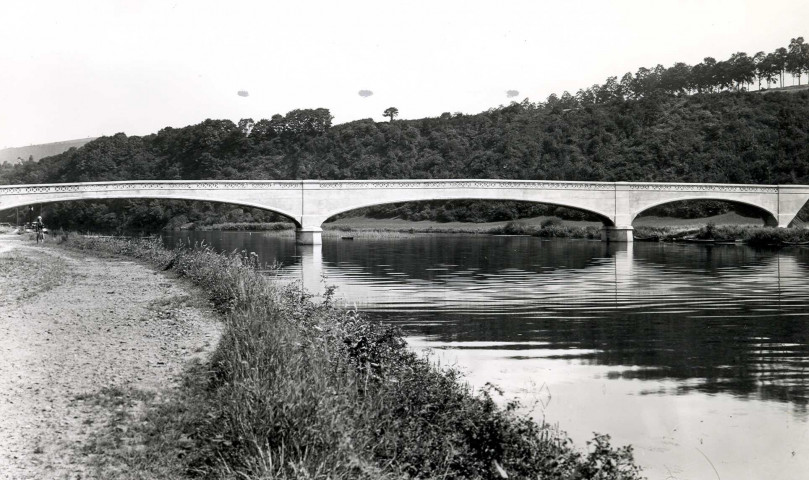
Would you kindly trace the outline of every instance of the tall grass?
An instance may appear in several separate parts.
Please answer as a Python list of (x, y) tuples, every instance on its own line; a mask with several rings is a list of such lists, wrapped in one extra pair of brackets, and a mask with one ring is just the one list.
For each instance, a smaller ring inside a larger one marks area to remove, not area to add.
[(295, 226), (293, 223), (285, 222), (230, 222), (228, 223), (220, 223), (208, 225), (195, 225), (192, 230), (201, 231), (286, 231), (294, 230)]
[(504, 226), (491, 229), (488, 233), (502, 235), (527, 235), (546, 238), (569, 238), (596, 239), (600, 238), (600, 227), (592, 226), (567, 226), (563, 224), (555, 219), (550, 219), (545, 221), (538, 227), (527, 224), (519, 221), (513, 221), (508, 223)]
[(728, 241), (738, 241), (755, 247), (768, 246), (782, 246), (796, 243), (809, 242), (809, 229), (797, 228), (784, 228), (738, 225), (715, 225), (710, 223), (698, 229), (690, 229), (666, 227), (638, 227), (634, 230), (637, 236), (657, 236), (663, 241), (674, 241), (692, 238), (703, 240)]
[(425, 227), (397, 227), (393, 226), (385, 227), (355, 227), (348, 225), (331, 225), (325, 224), (323, 232), (323, 236), (338, 236), (348, 232), (364, 238), (384, 237), (391, 236), (395, 237), (398, 236), (417, 234), (475, 234), (488, 233), (485, 229), (478, 228), (473, 225), (468, 227), (433, 225)]
[[(258, 257), (243, 251), (222, 255), (204, 247), (168, 251), (155, 239), (132, 240), (71, 237), (67, 244), (79, 249), (137, 257), (189, 279), (205, 289), (216, 306), (225, 314), (225, 331), (209, 363), (187, 382), (185, 392), (172, 404), (163, 406), (162, 420), (174, 434), (146, 435), (150, 438), (177, 438), (192, 444), (181, 451), (189, 472), (209, 478), (347, 479), (447, 478), (452, 479), (513, 478), (572, 479), (596, 478), (639, 479), (639, 468), (634, 464), (631, 447), (612, 448), (608, 436), (596, 436), (586, 454), (573, 448), (569, 439), (558, 430), (520, 413), (516, 403), (500, 408), (487, 390), (473, 393), (456, 370), (441, 368), (409, 350), (399, 330), (366, 320), (359, 312), (336, 307), (327, 293), (325, 301), (315, 302), (297, 285), (282, 286), (260, 272)], [(160, 444), (169, 456), (177, 452)]]

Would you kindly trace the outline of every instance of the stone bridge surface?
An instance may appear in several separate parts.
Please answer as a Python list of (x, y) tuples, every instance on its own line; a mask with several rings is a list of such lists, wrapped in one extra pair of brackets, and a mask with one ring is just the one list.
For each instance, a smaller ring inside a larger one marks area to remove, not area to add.
[(600, 215), (605, 226), (602, 238), (609, 241), (632, 241), (632, 221), (638, 214), (653, 207), (667, 203), (686, 200), (721, 200), (751, 205), (764, 211), (770, 225), (787, 227), (809, 199), (809, 186), (795, 185), (760, 185), (726, 184), (537, 181), (507, 180), (362, 180), (338, 181), (290, 180), (206, 181), (139, 181), (0, 186), (0, 210), (35, 204), (79, 200), (122, 199), (171, 199), (221, 202), (269, 210), (290, 217), (298, 226), (298, 243), (319, 244), (321, 240), (321, 225), (331, 216), (358, 208), (389, 203), (413, 201), (467, 199), (529, 201), (581, 209)]

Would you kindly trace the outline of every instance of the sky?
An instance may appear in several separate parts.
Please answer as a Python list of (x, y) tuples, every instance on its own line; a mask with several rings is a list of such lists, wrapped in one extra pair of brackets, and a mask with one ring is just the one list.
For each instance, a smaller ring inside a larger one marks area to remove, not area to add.
[[(443, 112), (477, 113), (516, 100), (543, 101), (549, 94), (575, 91), (642, 67), (669, 66), (678, 61), (694, 64), (709, 56), (724, 60), (737, 50), (752, 54), (787, 46), (792, 37), (809, 37), (809, 2), (802, 0), (632, 0), (496, 1), (416, 0), (330, 1), (83, 0), (1, 0), (0, 5), (0, 148), (116, 134), (147, 135), (167, 126), (182, 127), (211, 118), (260, 120), (298, 108), (329, 108), (336, 124), (364, 118), (386, 121), (382, 114), (387, 107), (397, 107), (401, 119), (439, 116)], [(359, 90), (370, 90), (374, 95), (361, 97)], [(509, 98), (509, 89), (520, 93)]]

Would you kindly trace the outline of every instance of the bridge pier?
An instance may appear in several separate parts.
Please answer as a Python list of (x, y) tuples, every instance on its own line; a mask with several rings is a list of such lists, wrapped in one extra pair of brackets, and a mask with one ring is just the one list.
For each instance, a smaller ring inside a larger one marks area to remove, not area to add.
[(607, 242), (624, 243), (633, 242), (633, 226), (603, 226), (601, 232), (601, 240)]
[(296, 229), (296, 244), (303, 245), (322, 245), (322, 228), (307, 226)]

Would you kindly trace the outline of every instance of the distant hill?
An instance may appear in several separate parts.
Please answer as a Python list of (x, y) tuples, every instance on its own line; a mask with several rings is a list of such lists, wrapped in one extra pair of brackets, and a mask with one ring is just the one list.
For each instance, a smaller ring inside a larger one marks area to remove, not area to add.
[(8, 148), (0, 150), (0, 164), (7, 162), (13, 165), (29, 159), (32, 155), (35, 161), (50, 156), (57, 155), (66, 151), (73, 147), (78, 148), (95, 139), (95, 137), (79, 139), (50, 143), (34, 145), (29, 146)]

